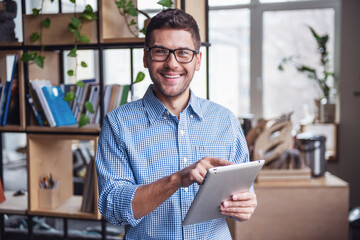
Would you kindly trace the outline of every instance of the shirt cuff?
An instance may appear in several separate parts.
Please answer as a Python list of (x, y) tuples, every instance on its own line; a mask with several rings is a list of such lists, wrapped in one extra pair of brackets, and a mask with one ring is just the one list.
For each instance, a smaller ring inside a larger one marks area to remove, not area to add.
[(135, 195), (135, 193), (138, 187), (137, 185), (124, 185), (124, 186), (116, 191), (116, 196), (121, 196), (115, 203), (115, 213), (120, 213), (114, 215), (119, 217), (118, 221), (124, 221), (124, 220), (129, 224), (134, 227), (144, 218), (140, 218), (136, 219), (135, 220), (132, 207), (132, 203)]

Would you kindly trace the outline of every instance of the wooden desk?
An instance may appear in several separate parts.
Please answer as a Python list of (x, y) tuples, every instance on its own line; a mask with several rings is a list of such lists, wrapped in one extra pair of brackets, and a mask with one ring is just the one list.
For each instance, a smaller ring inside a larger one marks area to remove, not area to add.
[(324, 177), (310, 180), (312, 181), (264, 182), (253, 185), (258, 199), (258, 206), (250, 220), (246, 222), (238, 222), (228, 219), (228, 223), (233, 239), (260, 240), (266, 239), (283, 240), (295, 239), (304, 240), (332, 240), (348, 239), (348, 224), (347, 220), (349, 208), (349, 187), (347, 183), (333, 175), (326, 173)]

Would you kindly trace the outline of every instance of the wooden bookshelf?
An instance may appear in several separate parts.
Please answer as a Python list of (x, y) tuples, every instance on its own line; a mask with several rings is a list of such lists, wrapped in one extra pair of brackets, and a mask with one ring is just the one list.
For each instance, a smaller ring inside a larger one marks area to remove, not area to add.
[(80, 134), (84, 133), (93, 134), (98, 134), (100, 131), (100, 125), (98, 124), (88, 124), (82, 128), (78, 128), (78, 125), (65, 126), (57, 127), (42, 126), (38, 126), (32, 125), (34, 126), (29, 126), (26, 128), (27, 132), (38, 132), (45, 133), (49, 132), (54, 133), (65, 133)]
[[(85, 213), (80, 211), (82, 196), (73, 196), (73, 166), (72, 146), (73, 140), (82, 140), (91, 141), (95, 152), (96, 150), (98, 136), (69, 135), (43, 134), (28, 134), (28, 182), (29, 196), (28, 201), (29, 209), (29, 214), (40, 215), (44, 215), (58, 217), (95, 219), (100, 219), (100, 214), (97, 208), (91, 213)], [(45, 174), (51, 174), (52, 174), (54, 180), (59, 180), (60, 201), (60, 206), (53, 209), (40, 209), (38, 196), (40, 178)], [(93, 196), (95, 204), (98, 198), (98, 193), (96, 179), (96, 175), (94, 175), (95, 183), (93, 186)]]

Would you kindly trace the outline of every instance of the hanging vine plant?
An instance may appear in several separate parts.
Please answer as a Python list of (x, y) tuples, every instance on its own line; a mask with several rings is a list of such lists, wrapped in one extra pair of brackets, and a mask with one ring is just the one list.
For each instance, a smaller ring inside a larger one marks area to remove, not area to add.
[[(138, 37), (139, 32), (144, 34), (145, 36), (146, 30), (146, 25), (141, 29), (139, 29), (137, 21), (133, 19), (130, 19), (130, 17), (134, 17), (138, 16), (139, 13), (146, 17), (146, 21), (151, 19), (151, 18), (148, 14), (143, 11), (142, 11), (135, 7), (132, 0), (114, 0), (120, 14), (125, 20), (127, 27), (129, 31), (134, 37)], [(173, 3), (172, 0), (161, 0), (156, 3), (160, 5), (164, 8), (166, 7), (168, 8), (172, 7)]]
[[(84, 11), (79, 15), (76, 14), (76, 0), (70, 0), (74, 5), (74, 15), (70, 18), (70, 22), (68, 25), (68, 29), (74, 36), (75, 40), (73, 49), (67, 54), (68, 57), (72, 57), (75, 61), (75, 65), (74, 69), (67, 70), (67, 76), (74, 76), (77, 87), (84, 87), (84, 81), (78, 81), (77, 74), (79, 66), (78, 61), (78, 43), (89, 43), (90, 39), (86, 36), (81, 34), (81, 30), (83, 25), (85, 21), (97, 20), (97, 14), (93, 10), (93, 9), (90, 5), (86, 5)], [(79, 128), (84, 126), (90, 122), (90, 118), (85, 114), (81, 112), (80, 118), (78, 124)], [(64, 98), (65, 101), (72, 102), (75, 100), (76, 96), (74, 92), (68, 92)], [(91, 113), (95, 113), (94, 112), (93, 106), (90, 101), (85, 101), (85, 109)], [(84, 61), (80, 61), (80, 67), (85, 68), (89, 65)], [(79, 104), (76, 100), (74, 104)]]
[[(35, 51), (24, 52), (21, 57), (21, 61), (28, 63), (34, 63), (41, 68), (45, 67), (44, 66), (45, 57), (43, 54), (45, 47), (44, 47), (42, 38), (43, 36), (43, 29), (46, 28), (50, 28), (51, 24), (51, 22), (50, 18), (43, 18), (43, 15), (41, 14), (43, 10), (44, 0), (42, 0), (40, 8), (33, 8), (32, 10), (32, 14), (34, 18), (40, 17), (40, 27), (39, 32), (35, 32), (31, 34), (30, 39), (31, 43), (35, 43), (35, 42), (39, 41), (41, 47), (39, 52)], [(49, 0), (52, 4), (55, 0)]]

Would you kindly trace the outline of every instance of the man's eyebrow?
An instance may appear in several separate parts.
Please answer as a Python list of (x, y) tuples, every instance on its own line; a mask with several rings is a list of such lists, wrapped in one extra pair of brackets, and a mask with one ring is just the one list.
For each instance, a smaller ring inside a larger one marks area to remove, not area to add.
[[(172, 49), (166, 47), (161, 45), (154, 45), (150, 47), (152, 48), (156, 47), (163, 48), (164, 48), (172, 50)], [(178, 47), (174, 49), (184, 49), (191, 50), (191, 48), (187, 47)]]

